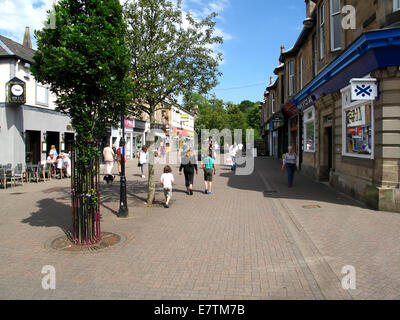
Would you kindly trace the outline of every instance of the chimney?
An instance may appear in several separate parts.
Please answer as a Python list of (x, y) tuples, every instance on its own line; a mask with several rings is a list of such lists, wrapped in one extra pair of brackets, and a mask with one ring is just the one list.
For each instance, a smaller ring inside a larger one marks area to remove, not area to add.
[(28, 48), (32, 49), (32, 45), (31, 41), (30, 30), (28, 26), (27, 28), (26, 26), (25, 31), (23, 42), (23, 45)]
[(306, 4), (306, 18), (310, 18), (316, 6), (316, 3), (312, 0), (305, 0)]
[(285, 46), (281, 46), (281, 53), (284, 53), (285, 51)]
[(273, 77), (271, 75), (270, 80), (270, 87), (273, 83)]

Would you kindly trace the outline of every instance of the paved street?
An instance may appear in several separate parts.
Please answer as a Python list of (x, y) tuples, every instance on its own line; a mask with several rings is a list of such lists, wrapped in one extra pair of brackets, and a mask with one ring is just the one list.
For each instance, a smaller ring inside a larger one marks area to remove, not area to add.
[[(301, 175), (296, 175), (294, 188), (288, 189), (285, 183), (286, 177), (276, 159), (255, 158), (256, 169), (251, 176), (237, 176), (226, 167), (218, 167), (212, 195), (204, 195), (203, 172), (195, 177), (195, 192), (193, 196), (185, 195), (184, 176), (179, 176), (177, 166), (173, 166), (176, 182), (171, 209), (165, 209), (158, 205), (147, 207), (142, 203), (146, 196), (146, 181), (140, 177), (136, 160), (128, 160), (128, 199), (130, 214), (128, 219), (118, 219), (119, 180), (112, 186), (102, 185), (102, 230), (117, 233), (126, 237), (126, 241), (118, 246), (95, 253), (75, 253), (59, 252), (46, 247), (47, 242), (71, 228), (71, 216), (68, 179), (48, 181), (0, 191), (0, 299), (327, 299), (400, 299), (400, 215), (395, 213), (372, 211), (343, 194)], [(44, 265), (53, 265), (56, 269), (57, 290), (43, 290), (41, 284), (41, 270)], [(346, 265), (354, 266), (356, 273), (356, 290), (345, 291), (341, 286), (342, 269)], [(163, 196), (159, 185), (156, 200), (162, 200)], [(160, 176), (162, 167), (157, 165), (156, 178)]]

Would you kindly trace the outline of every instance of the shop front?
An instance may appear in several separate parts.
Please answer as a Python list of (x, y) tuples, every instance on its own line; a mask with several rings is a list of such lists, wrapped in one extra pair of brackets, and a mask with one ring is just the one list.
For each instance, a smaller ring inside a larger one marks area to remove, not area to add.
[[(394, 28), (366, 33), (357, 40), (329, 65), (292, 100), (303, 113), (304, 143), (303, 169), (308, 169), (320, 180), (329, 181), (331, 185), (365, 202), (372, 207), (379, 209), (400, 212), (400, 192), (399, 188), (400, 174), (400, 68), (400, 28)], [(303, 109), (300, 105), (310, 94), (314, 97), (313, 105)], [(387, 39), (391, 39), (389, 45)]]

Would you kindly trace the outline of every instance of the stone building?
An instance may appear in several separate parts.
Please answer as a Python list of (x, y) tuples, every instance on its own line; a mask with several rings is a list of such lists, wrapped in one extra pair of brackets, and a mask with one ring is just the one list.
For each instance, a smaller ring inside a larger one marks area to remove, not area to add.
[[(307, 14), (303, 30), (295, 46), (290, 50), (282, 53), (280, 60), (285, 70), (280, 77), (287, 77), (282, 82), (287, 85), (285, 103), (281, 108), (284, 113), (294, 105), (298, 112), (298, 150), (301, 169), (319, 181), (328, 181), (332, 185), (364, 201), (373, 207), (383, 210), (400, 211), (400, 64), (400, 4), (398, 0), (377, 1), (373, 0), (360, 1), (352, 0), (306, 0)], [(287, 115), (288, 133), (290, 138), (290, 119)], [(266, 103), (263, 108), (271, 108)]]

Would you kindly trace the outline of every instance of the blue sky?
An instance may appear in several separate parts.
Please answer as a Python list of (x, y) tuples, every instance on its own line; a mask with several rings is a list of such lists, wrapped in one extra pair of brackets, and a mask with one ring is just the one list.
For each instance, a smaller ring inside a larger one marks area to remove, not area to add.
[[(261, 101), (270, 76), (274, 76), (273, 71), (279, 64), (280, 46), (284, 45), (287, 49), (292, 47), (300, 34), (305, 16), (305, 0), (229, 0), (225, 8), (219, 12), (220, 17), (217, 21), (217, 26), (227, 36), (225, 42), (220, 48), (224, 55), (224, 61), (220, 68), (223, 74), (220, 79), (220, 85), (213, 90), (217, 97), (227, 101), (239, 103), (243, 100)], [(256, 85), (251, 87), (241, 88), (250, 85)], [(226, 89), (236, 88), (231, 90)]]
[[(191, 12), (199, 19), (214, 11), (218, 13), (216, 32), (224, 38), (224, 44), (216, 48), (224, 54), (224, 61), (220, 67), (223, 76), (219, 80), (221, 84), (212, 91), (218, 98), (236, 103), (246, 100), (257, 101), (263, 99), (263, 94), (275, 67), (279, 64), (280, 46), (284, 45), (287, 49), (293, 46), (302, 28), (302, 22), (305, 17), (305, 0), (183, 0), (183, 9)], [(0, 22), (0, 34), (21, 42), (23, 37), (25, 26), (29, 26), (33, 37), (33, 30), (41, 28), (46, 17), (46, 12), (55, 0), (0, 0), (0, 12), (2, 12)]]

